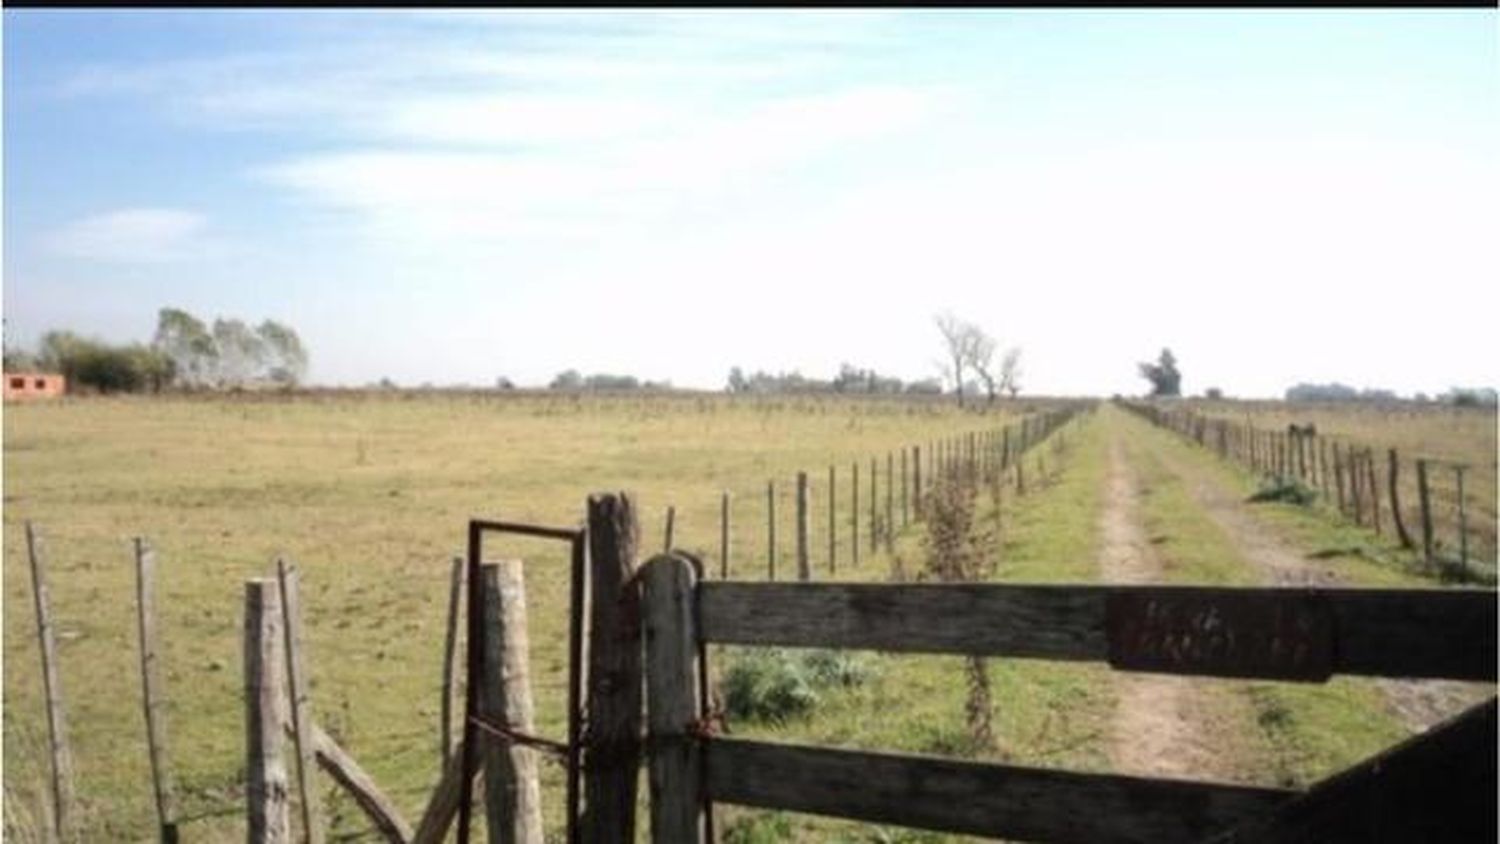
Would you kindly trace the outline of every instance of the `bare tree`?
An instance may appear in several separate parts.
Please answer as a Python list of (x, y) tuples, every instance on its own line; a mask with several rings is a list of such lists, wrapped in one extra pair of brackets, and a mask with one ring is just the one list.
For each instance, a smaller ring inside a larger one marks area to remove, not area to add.
[(943, 338), (948, 359), (943, 366), (945, 376), (953, 381), (960, 408), (964, 403), (964, 374), (974, 357), (974, 346), (979, 335), (975, 327), (948, 312), (935, 317), (935, 322)]
[(994, 369), (994, 356), (997, 346), (996, 340), (976, 325), (968, 324), (967, 329), (970, 335), (966, 350), (968, 355), (967, 364), (985, 385), (988, 402), (993, 405), (996, 396), (997, 378)]
[(1021, 351), (1020, 347), (1012, 347), (1005, 354), (1001, 362), (999, 382), (1001, 390), (1008, 392), (1010, 397), (1014, 399), (1019, 391), (1020, 387), (1019, 379), (1022, 372), (1020, 365)]

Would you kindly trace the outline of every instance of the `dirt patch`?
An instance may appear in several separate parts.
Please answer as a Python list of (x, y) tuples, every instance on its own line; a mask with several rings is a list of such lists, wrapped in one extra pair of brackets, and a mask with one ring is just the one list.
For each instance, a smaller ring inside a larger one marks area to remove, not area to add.
[[(1158, 449), (1154, 452), (1165, 468), (1183, 481), (1190, 495), (1240, 550), (1244, 558), (1259, 571), (1267, 584), (1280, 586), (1333, 586), (1346, 585), (1338, 573), (1286, 542), (1252, 512), (1248, 505), (1201, 469), (1169, 453), (1170, 449)], [(1402, 680), (1381, 678), (1376, 681), (1391, 711), (1411, 732), (1421, 732), (1493, 693), (1492, 685), (1443, 680)]]
[[(1202, 710), (1204, 703), (1191, 678), (1143, 674), (1117, 673), (1118, 705), (1111, 732), (1111, 759), (1114, 769), (1124, 773), (1159, 776), (1228, 778), (1231, 772), (1221, 751), (1210, 745), (1210, 734)], [(1141, 524), (1137, 482), (1124, 457), (1117, 435), (1111, 434), (1106, 502), (1101, 515), (1101, 580), (1106, 583), (1142, 584), (1160, 581), (1161, 563)]]

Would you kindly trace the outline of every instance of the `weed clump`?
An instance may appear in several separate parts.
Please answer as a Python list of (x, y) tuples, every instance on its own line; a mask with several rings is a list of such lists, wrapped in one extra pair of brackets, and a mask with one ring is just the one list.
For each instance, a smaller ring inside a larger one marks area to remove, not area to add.
[(1260, 489), (1247, 499), (1251, 503), (1270, 502), (1284, 502), (1306, 507), (1314, 503), (1317, 498), (1317, 491), (1295, 479), (1283, 477), (1272, 477), (1262, 481)]
[(779, 724), (808, 713), (820, 702), (819, 690), (834, 687), (854, 687), (863, 684), (872, 672), (864, 658), (843, 651), (820, 650), (793, 652), (778, 648), (751, 649), (729, 663), (721, 684), (725, 709), (730, 718)]

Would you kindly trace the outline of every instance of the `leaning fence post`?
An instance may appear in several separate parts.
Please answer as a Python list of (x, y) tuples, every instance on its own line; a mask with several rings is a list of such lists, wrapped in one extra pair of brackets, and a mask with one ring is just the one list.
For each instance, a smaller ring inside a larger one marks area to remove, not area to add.
[(634, 497), (626, 493), (603, 493), (588, 497), (588, 533), (590, 568), (587, 707), (590, 729), (583, 760), (585, 809), (581, 826), (581, 840), (592, 842), (633, 841), (640, 750), (641, 674), (639, 631), (639, 593), (632, 581), (636, 568), (639, 528)]
[(1433, 531), (1430, 502), (1427, 467), (1427, 461), (1419, 458), (1416, 462), (1418, 485), (1418, 493), (1422, 525), (1424, 560), (1428, 564), (1433, 563)]
[(320, 844), (324, 840), (321, 812), (321, 802), (315, 778), (316, 770), (312, 732), (313, 719), (303, 662), (298, 571), (284, 558), (278, 558), (276, 563), (284, 640), (284, 655), (295, 755), (297, 759), (297, 782), (302, 827), (306, 844)]
[(441, 758), (445, 769), (453, 752), (452, 725), (452, 714), (457, 692), (456, 672), (457, 644), (460, 604), (463, 587), (465, 560), (459, 556), (455, 556), (452, 561), (447, 621), (445, 633), (442, 689), (441, 694)]
[(45, 552), (41, 537), (31, 522), (27, 520), (25, 527), (39, 637), (48, 728), (52, 779), (53, 832), (59, 841), (72, 840), (74, 799), (72, 761), (67, 742), (62, 694), (59, 677), (55, 630), (50, 609), (50, 595), (45, 574)]
[(705, 841), (705, 804), (700, 747), (696, 728), (700, 714), (694, 570), (688, 561), (673, 554), (653, 558), (644, 568), (644, 618), (647, 666), (649, 740), (651, 745), (649, 772), (652, 841), (690, 844)]
[(155, 589), (156, 554), (143, 537), (132, 540), (137, 580), (137, 603), (143, 702), (149, 754), (161, 841), (165, 844), (175, 844), (178, 838), (176, 801), (168, 761), (160, 672), (160, 650), (157, 635)]
[(247, 752), (246, 785), (248, 839), (251, 844), (281, 844), (290, 840), (287, 769), (282, 758), (282, 725), (285, 702), (282, 687), (283, 668), (282, 657), (283, 650), (280, 603), (275, 580), (254, 578), (245, 583), (244, 659)]
[[(534, 711), (528, 667), (529, 643), (523, 567), (521, 560), (512, 559), (481, 565), (484, 627), (484, 672), (479, 690), (479, 713), (490, 720), (526, 734), (534, 733)], [(492, 740), (485, 743), (484, 778), (488, 840), (493, 844), (541, 844), (543, 839), (537, 751), (513, 742)]]
[(665, 521), (664, 546), (664, 551), (668, 551), (672, 550), (674, 542), (675, 506), (669, 505), (666, 512)]
[(1390, 509), (1399, 539), (1403, 547), (1409, 549), (1413, 548), (1414, 544), (1404, 524), (1400, 506), (1398, 491), (1398, 482), (1399, 462), (1397, 450), (1391, 447), (1388, 451), (1388, 470), (1387, 477)]
[(798, 574), (799, 581), (810, 581), (809, 527), (808, 482), (806, 472), (798, 471), (796, 481), (796, 547)]

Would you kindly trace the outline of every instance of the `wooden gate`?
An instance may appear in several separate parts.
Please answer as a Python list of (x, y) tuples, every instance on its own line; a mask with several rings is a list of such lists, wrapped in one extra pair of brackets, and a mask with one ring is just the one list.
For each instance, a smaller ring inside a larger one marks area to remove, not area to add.
[(700, 843), (714, 801), (950, 832), (1047, 842), (1490, 841), (1496, 840), (1496, 702), (1495, 698), (1303, 791), (1217, 783), (1089, 773), (724, 738), (704, 730), (701, 646), (706, 643), (832, 648), (1101, 662), (1121, 670), (1318, 683), (1336, 675), (1496, 680), (1496, 595), (1480, 590), (1383, 590), (971, 584), (783, 584), (697, 581), (690, 559), (673, 553), (656, 557), (644, 569), (652, 840)]

